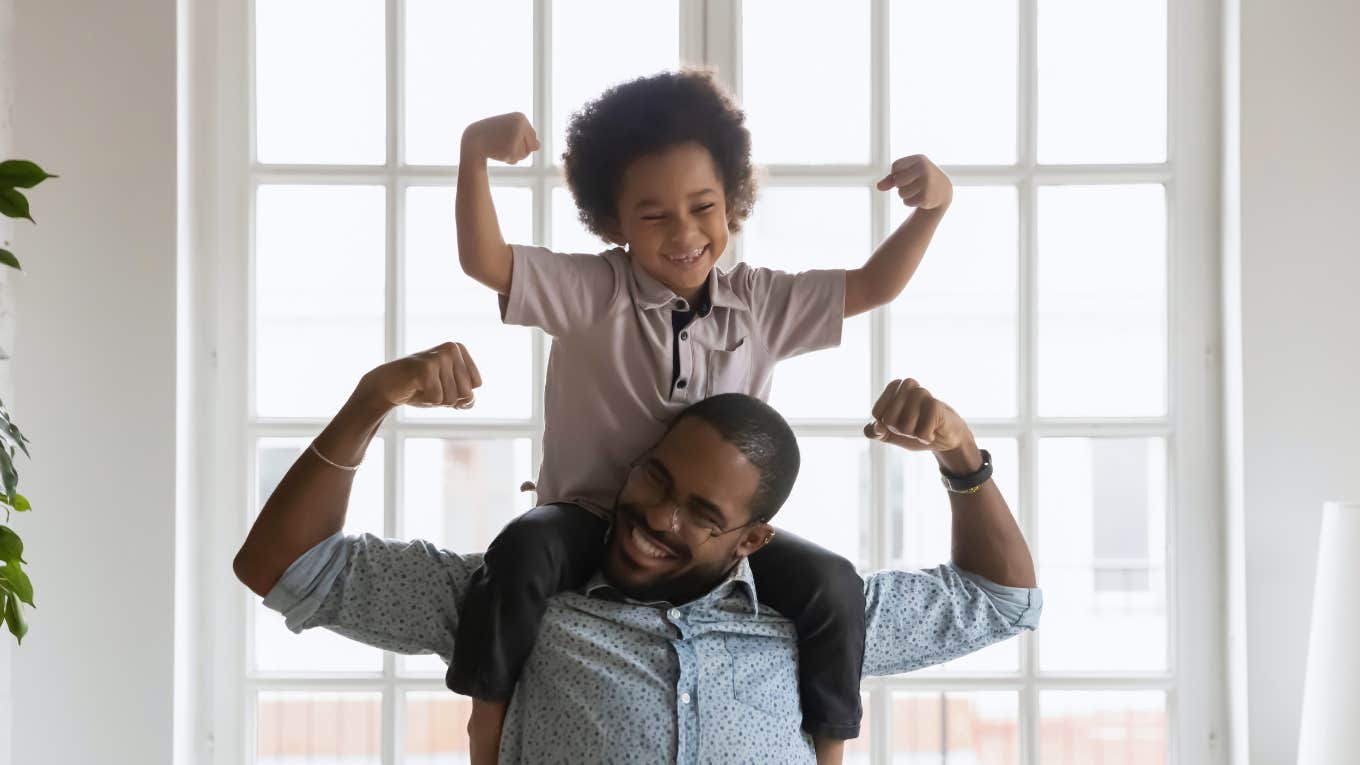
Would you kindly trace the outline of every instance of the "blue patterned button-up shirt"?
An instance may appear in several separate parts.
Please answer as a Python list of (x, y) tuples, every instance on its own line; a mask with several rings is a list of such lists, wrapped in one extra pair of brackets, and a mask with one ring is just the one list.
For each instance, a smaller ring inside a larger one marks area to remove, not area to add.
[[(758, 605), (753, 575), (744, 559), (724, 581), (703, 597), (686, 604), (640, 603), (625, 598), (599, 575), (580, 592), (563, 592), (551, 598), (535, 645), (521, 675), (504, 723), (500, 754), (501, 763), (814, 763), (812, 740), (801, 730), (795, 629), (786, 618)], [(423, 541), (401, 542), (365, 535), (350, 538), (336, 533), (296, 560), (264, 600), (294, 631), (321, 626), (364, 643), (403, 653), (434, 653), (450, 661), (462, 601), (470, 575), (481, 562), (481, 555), (457, 555)], [(1043, 601), (1039, 590), (1004, 587), (946, 564), (926, 571), (880, 571), (865, 579), (867, 635), (863, 671), (866, 676), (902, 673), (955, 658), (1036, 626)]]

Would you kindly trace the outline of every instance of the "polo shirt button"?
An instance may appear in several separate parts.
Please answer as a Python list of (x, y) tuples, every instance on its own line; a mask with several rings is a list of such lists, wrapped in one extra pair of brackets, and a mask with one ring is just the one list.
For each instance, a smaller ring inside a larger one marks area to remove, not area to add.
[(686, 692), (681, 694), (681, 702), (684, 704), (689, 704), (691, 700), (690, 694)]
[(679, 379), (676, 384), (677, 388), (681, 389), (685, 389), (687, 385), (686, 379)]
[(678, 620), (681, 616), (681, 612), (677, 609), (673, 608), (668, 611), (668, 617), (672, 620)]
[(687, 331), (682, 331), (679, 336), (682, 341), (688, 339), (688, 335)]
[(675, 306), (676, 310), (684, 311), (688, 310), (687, 302), (682, 299), (680, 299), (675, 301)]

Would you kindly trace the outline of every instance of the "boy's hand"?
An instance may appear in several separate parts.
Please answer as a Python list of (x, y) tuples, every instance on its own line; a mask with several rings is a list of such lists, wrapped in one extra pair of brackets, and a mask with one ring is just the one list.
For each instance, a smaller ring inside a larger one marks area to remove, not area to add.
[(890, 173), (876, 184), (877, 190), (884, 191), (896, 188), (905, 205), (925, 210), (943, 209), (952, 202), (952, 184), (948, 177), (932, 162), (923, 155), (913, 155), (893, 161)]
[(493, 159), (513, 165), (541, 147), (532, 125), (523, 113), (513, 112), (483, 119), (473, 123), (465, 129), (462, 140), (463, 150), (470, 150), (484, 159)]

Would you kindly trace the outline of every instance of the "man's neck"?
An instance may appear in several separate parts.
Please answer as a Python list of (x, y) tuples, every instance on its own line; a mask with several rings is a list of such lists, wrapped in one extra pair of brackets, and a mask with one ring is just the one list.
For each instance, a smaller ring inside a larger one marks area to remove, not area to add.
[(607, 584), (630, 600), (642, 604), (663, 604), (667, 606), (684, 606), (704, 598), (733, 577), (743, 560), (739, 560), (717, 578), (707, 579), (704, 583), (672, 582), (653, 589), (638, 591), (631, 591), (618, 585), (604, 572), (603, 579)]

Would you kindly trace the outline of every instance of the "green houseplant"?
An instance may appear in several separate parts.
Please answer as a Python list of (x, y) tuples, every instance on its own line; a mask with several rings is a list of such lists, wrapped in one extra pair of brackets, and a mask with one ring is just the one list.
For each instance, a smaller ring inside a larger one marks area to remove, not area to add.
[[(14, 423), (5, 405), (0, 400), (0, 505), (4, 510), (4, 522), (0, 524), (0, 620), (20, 643), (27, 630), (22, 605), (34, 606), (32, 582), (22, 567), (24, 563), (22, 539), (7, 525), (13, 513), (31, 511), (31, 504), (18, 490), (18, 475), (14, 462), (19, 450), (29, 457), (27, 439)], [(0, 213), (6, 217), (34, 222), (27, 198), (19, 189), (30, 189), (52, 176), (33, 163), (22, 160), (0, 161)], [(0, 265), (22, 270), (16, 255), (0, 246)]]

